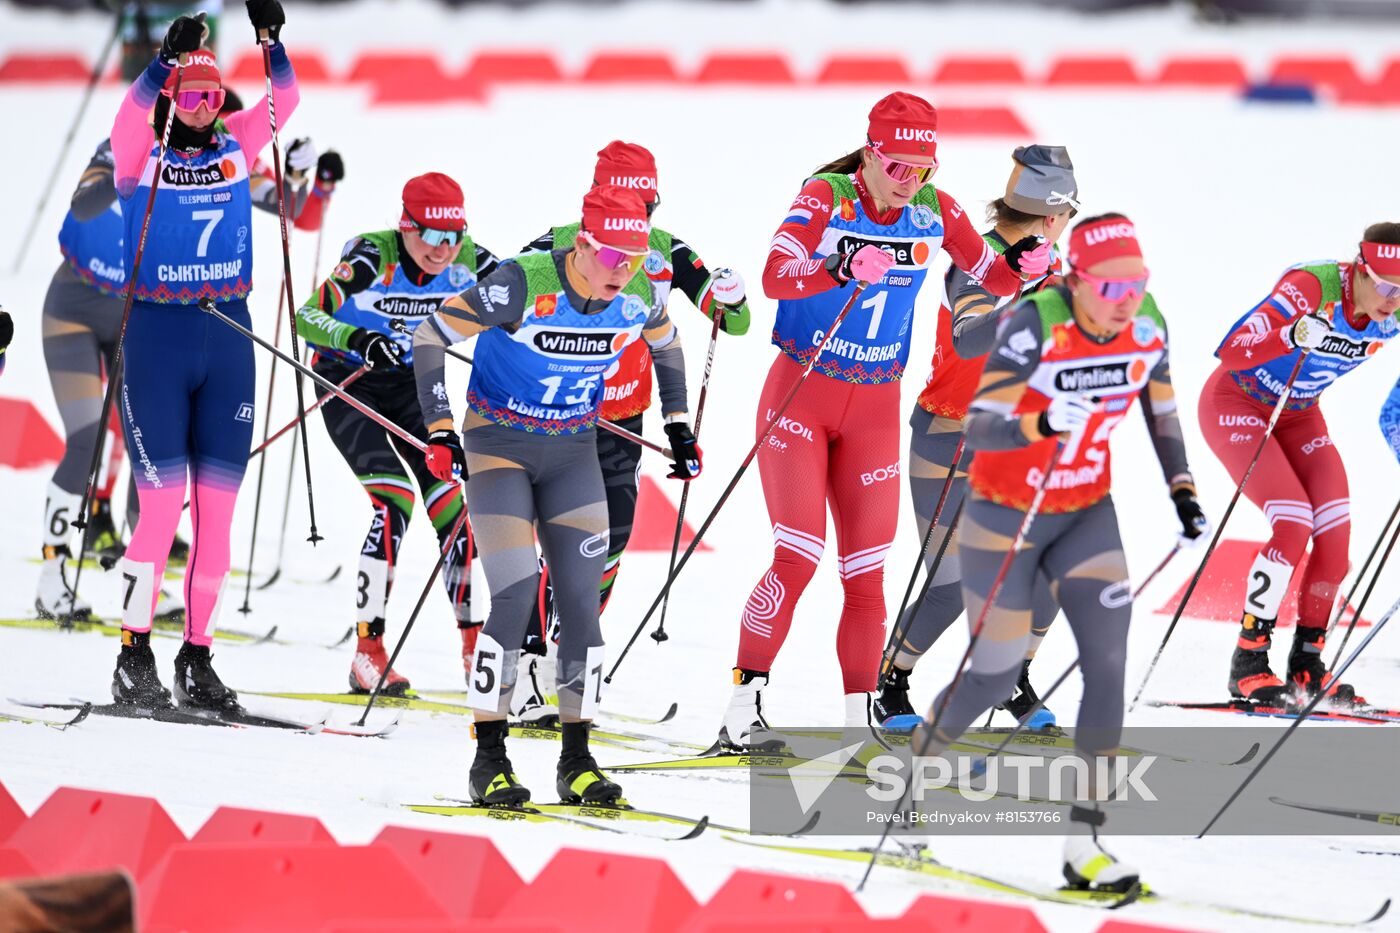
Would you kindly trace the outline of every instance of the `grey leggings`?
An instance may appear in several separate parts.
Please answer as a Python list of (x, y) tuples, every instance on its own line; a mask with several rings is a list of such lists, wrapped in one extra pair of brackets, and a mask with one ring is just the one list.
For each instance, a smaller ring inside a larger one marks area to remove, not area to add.
[(594, 430), (555, 436), (533, 434), (489, 422), (470, 413), (462, 436), (469, 476), (466, 486), (467, 503), (491, 598), (490, 614), (480, 636), (469, 682), (471, 704), (481, 711), (505, 715), (517, 674), (519, 650), (539, 590), (539, 565), (535, 548), (536, 535), (548, 566), (560, 628), (557, 678), (561, 718), (592, 719), (600, 698), (604, 645), (599, 624), (599, 587), (608, 551), (608, 508)]
[[(902, 669), (912, 670), (920, 658), (963, 612), (962, 569), (957, 538), (955, 534), (922, 601), (910, 607), (899, 623), (894, 642), (894, 663)], [(923, 542), (952, 464), (962, 432), (961, 421), (935, 416), (916, 404), (909, 421), (912, 430), (908, 474), (919, 542)], [(926, 572), (936, 558), (967, 489), (966, 471), (974, 453), (965, 448), (924, 559)], [(1031, 599), (1032, 621), (1027, 656), (1033, 656), (1059, 611), (1051, 592), (1049, 581), (1043, 573), (1037, 576)]]
[[(1077, 722), (1076, 745), (1090, 753), (1117, 748), (1121, 734), (1127, 633), (1131, 617), (1131, 598), (1115, 509), (1109, 496), (1087, 508), (1076, 512), (1037, 515), (1022, 548), (1011, 563), (993, 608), (988, 612), (969, 665), (942, 714), (931, 753), (935, 754), (967, 729), (979, 715), (1012, 693), (1031, 635), (1033, 597), (1042, 574), (1050, 579), (1053, 598), (1062, 606), (1077, 643), (1084, 686)], [(968, 607), (969, 627), (974, 625), (1025, 513), (996, 504), (974, 493), (965, 509), (956, 534), (962, 553), (963, 595)], [(930, 721), (945, 699), (941, 691), (930, 710)]]
[[(123, 299), (107, 296), (78, 279), (65, 263), (55, 273), (47, 290), (42, 315), (42, 344), (51, 383), (65, 431), (65, 451), (52, 477), (56, 486), (73, 495), (82, 495), (98, 434), (104, 390), (103, 366), (110, 367), (120, 326)], [(128, 495), (128, 524), (134, 528), (138, 502), (133, 488)]]

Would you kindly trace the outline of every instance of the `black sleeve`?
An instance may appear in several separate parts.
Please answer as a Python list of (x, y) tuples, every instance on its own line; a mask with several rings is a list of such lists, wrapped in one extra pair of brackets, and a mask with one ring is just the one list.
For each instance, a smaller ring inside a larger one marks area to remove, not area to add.
[(555, 249), (554, 242), (553, 227), (542, 235), (529, 243), (520, 251), (521, 255), (542, 252), (551, 252)]
[(70, 209), (76, 219), (81, 222), (90, 221), (109, 209), (117, 196), (114, 179), (114, 158), (109, 140), (104, 140), (93, 154), (71, 198)]
[(673, 268), (673, 288), (680, 288), (697, 308), (701, 307), (705, 289), (712, 275), (695, 251), (678, 237), (673, 237), (671, 261)]
[(488, 249), (480, 244), (476, 244), (476, 253), (475, 257), (477, 277), (481, 279), (490, 275), (499, 265), (500, 259)]

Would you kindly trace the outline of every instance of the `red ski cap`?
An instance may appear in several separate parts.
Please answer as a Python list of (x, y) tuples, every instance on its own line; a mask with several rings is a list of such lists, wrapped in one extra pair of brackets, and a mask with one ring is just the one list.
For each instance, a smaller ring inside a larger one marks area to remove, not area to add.
[(598, 186), (612, 185), (636, 191), (648, 204), (659, 197), (656, 163), (653, 154), (644, 147), (636, 144), (615, 140), (598, 152), (593, 182)]
[(430, 172), (411, 179), (405, 184), (402, 194), (403, 212), (398, 228), (403, 231), (415, 230), (419, 226), (440, 230), (459, 231), (466, 229), (463, 192), (458, 184), (450, 177), (442, 173)]
[(636, 191), (613, 185), (602, 185), (590, 189), (583, 199), (581, 228), (600, 244), (633, 255), (647, 253), (650, 227), (645, 202)]
[(173, 90), (178, 74), (181, 86), (191, 90), (193, 82), (207, 82), (222, 86), (221, 74), (214, 56), (209, 50), (200, 49), (188, 54), (186, 64), (182, 67), (173, 68), (164, 85), (165, 90)]
[(888, 156), (894, 153), (913, 154), (934, 156), (936, 152), (937, 134), (937, 113), (934, 107), (921, 97), (903, 92), (894, 92), (878, 101), (869, 113), (868, 145)]
[(1361, 254), (1364, 261), (1376, 274), (1386, 277), (1395, 277), (1400, 276), (1400, 245), (1394, 244), (1362, 241), (1360, 245)]
[(1113, 217), (1082, 224), (1071, 230), (1068, 258), (1073, 269), (1085, 271), (1103, 261), (1125, 256), (1143, 257), (1137, 236), (1135, 225), (1126, 217)]

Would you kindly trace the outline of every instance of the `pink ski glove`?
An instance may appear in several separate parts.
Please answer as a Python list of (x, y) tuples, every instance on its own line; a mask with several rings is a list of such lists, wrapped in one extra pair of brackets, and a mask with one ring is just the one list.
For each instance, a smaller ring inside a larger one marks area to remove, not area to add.
[(852, 253), (842, 254), (836, 278), (844, 284), (854, 279), (868, 285), (880, 281), (895, 263), (894, 255), (868, 243)]
[(1018, 241), (1007, 249), (1004, 254), (1009, 265), (1025, 279), (1033, 279), (1044, 275), (1048, 272), (1051, 255), (1051, 245), (1041, 237), (1027, 236)]

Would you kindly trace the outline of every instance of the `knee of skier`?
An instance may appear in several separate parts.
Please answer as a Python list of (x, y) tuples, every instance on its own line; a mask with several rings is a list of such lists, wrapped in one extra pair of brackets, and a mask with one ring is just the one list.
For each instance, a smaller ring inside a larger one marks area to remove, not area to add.
[(775, 549), (771, 570), (782, 582), (786, 589), (800, 593), (814, 577), (821, 550), (817, 551), (816, 558), (794, 552), (785, 547), (779, 547)]

